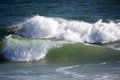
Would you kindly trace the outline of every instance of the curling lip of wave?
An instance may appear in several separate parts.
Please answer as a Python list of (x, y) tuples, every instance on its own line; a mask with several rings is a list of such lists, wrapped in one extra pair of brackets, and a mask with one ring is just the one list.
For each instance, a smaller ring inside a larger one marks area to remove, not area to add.
[(44, 40), (40, 39), (39, 40), (35, 39), (30, 39), (32, 40), (22, 38), (18, 36), (10, 35), (8, 36), (7, 37), (5, 43), (5, 48), (3, 49), (3, 53), (5, 54), (3, 54), (6, 59), (16, 62), (23, 61), (30, 61), (43, 59), (46, 55), (46, 53), (47, 53), (49, 49), (59, 47), (61, 47), (63, 44), (64, 42), (64, 44), (68, 42), (62, 41), (57, 41), (57, 42), (53, 40), (46, 40), (42, 39)]
[(54, 18), (46, 17), (37, 15), (35, 16), (34, 16), (26, 21), (20, 24), (17, 25), (22, 27), (17, 31), (17, 35), (18, 34), (24, 37), (35, 38), (53, 38), (65, 40), (69, 41), (78, 42), (96, 43), (107, 43), (116, 41), (120, 40), (120, 23), (118, 22), (119, 23), (112, 22), (112, 21), (108, 23), (102, 22), (102, 20), (100, 20), (95, 23), (88, 23), (83, 21), (67, 20), (59, 18)]

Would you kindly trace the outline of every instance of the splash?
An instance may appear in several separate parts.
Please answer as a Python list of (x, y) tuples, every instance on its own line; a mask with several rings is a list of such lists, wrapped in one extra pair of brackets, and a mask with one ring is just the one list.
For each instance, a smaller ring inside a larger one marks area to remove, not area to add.
[(38, 16), (35, 16), (29, 19), (21, 24), (19, 24), (17, 25), (23, 27), (19, 30), (18, 30), (17, 34), (18, 34), (24, 37), (35, 38), (53, 38), (65, 40), (69, 41), (78, 42), (96, 43), (107, 43), (116, 41), (120, 40), (120, 23), (118, 22), (119, 23), (111, 22), (113, 21), (107, 23), (103, 22), (101, 21), (103, 20), (100, 20), (95, 23), (88, 23), (83, 21), (67, 20), (59, 18), (53, 18), (41, 16), (36, 15)]

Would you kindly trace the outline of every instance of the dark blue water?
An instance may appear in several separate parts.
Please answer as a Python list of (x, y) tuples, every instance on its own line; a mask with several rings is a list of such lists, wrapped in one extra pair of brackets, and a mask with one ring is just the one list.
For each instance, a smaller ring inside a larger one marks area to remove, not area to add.
[(0, 0), (0, 27), (8, 27), (14, 24), (18, 23), (22, 21), (26, 18), (28, 18), (37, 14), (41, 16), (58, 17), (68, 19), (80, 20), (90, 22), (95, 22), (100, 19), (103, 19), (104, 21), (113, 20), (119, 20), (120, 18), (120, 0)]

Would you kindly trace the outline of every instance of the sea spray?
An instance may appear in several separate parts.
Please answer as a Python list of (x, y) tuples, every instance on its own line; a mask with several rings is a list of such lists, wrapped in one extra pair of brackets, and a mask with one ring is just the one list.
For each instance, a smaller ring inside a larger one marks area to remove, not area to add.
[(17, 35), (18, 34), (24, 37), (35, 38), (53, 38), (65, 40), (69, 41), (78, 42), (97, 43), (107, 43), (117, 41), (120, 39), (120, 22), (116, 23), (112, 21), (107, 23), (106, 22), (102, 22), (102, 20), (100, 20), (95, 23), (88, 23), (83, 21), (67, 20), (59, 18), (46, 17), (37, 15), (38, 16), (34, 16), (21, 24), (19, 24), (17, 25), (23, 27), (17, 31)]

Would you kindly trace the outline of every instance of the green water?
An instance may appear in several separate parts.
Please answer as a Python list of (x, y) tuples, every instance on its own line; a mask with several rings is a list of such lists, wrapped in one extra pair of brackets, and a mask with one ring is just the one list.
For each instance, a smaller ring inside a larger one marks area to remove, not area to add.
[(72, 63), (77, 63), (75, 62), (79, 63), (83, 63), (98, 62), (104, 62), (109, 61), (107, 62), (112, 61), (119, 61), (120, 59), (120, 51), (111, 49), (109, 48), (104, 48), (101, 46), (86, 45), (78, 43), (73, 44), (65, 45), (63, 47), (59, 48), (57, 48), (50, 50), (46, 56), (46, 58), (48, 61), (49, 62), (57, 62), (61, 63), (59, 62), (63, 63), (61, 62), (65, 63), (63, 62), (67, 63), (65, 62)]

